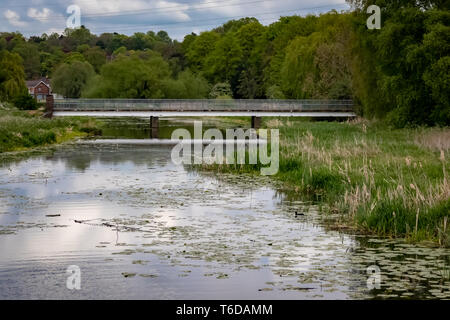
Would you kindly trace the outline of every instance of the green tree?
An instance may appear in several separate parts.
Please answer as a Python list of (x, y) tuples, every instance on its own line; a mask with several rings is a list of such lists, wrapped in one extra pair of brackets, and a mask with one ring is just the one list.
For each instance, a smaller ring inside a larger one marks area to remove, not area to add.
[(76, 50), (77, 51), (82, 54), (83, 54), (91, 47), (87, 44), (81, 44), (83, 45), (79, 45)]
[(51, 77), (53, 70), (61, 63), (62, 63), (65, 58), (65, 55), (60, 48), (56, 47), (52, 47), (47, 51), (41, 51), (40, 53), (41, 69), (41, 75)]
[(241, 97), (248, 99), (253, 99), (262, 96), (262, 87), (260, 81), (260, 75), (255, 67), (250, 66), (245, 68), (241, 73), (239, 78), (238, 93)]
[(6, 39), (2, 38), (0, 38), (0, 51), (6, 49), (7, 45)]
[(285, 99), (285, 95), (283, 93), (281, 89), (278, 85), (273, 85), (267, 89), (266, 96), (269, 99)]
[(127, 39), (126, 43), (126, 47), (130, 50), (141, 50), (148, 49), (152, 48), (153, 39), (145, 34), (146, 33), (135, 33), (134, 35)]
[(223, 24), (224, 25), (220, 27), (214, 30), (217, 32), (222, 33), (236, 32), (243, 27), (249, 24), (258, 23), (259, 23), (257, 19), (255, 18), (245, 17), (247, 18), (242, 18), (238, 20), (231, 20)]
[(236, 35), (242, 52), (242, 56), (240, 68), (241, 72), (238, 79), (237, 92), (238, 97), (253, 99), (254, 98), (260, 98), (264, 97), (263, 80), (263, 67), (262, 52), (260, 48), (263, 38), (265, 27), (263, 26), (255, 19), (255, 21), (245, 24), (237, 31)]
[(24, 69), (22, 63), (22, 59), (19, 55), (15, 53), (11, 53), (3, 49), (0, 53), (0, 100), (6, 101), (10, 101), (21, 94), (26, 93), (25, 80), (25, 74)]
[(75, 61), (69, 64), (64, 63), (59, 66), (55, 71), (52, 78), (51, 84), (54, 92), (62, 95), (67, 98), (80, 98), (82, 92), (89, 81), (95, 74), (93, 67), (87, 62)]
[(19, 95), (13, 99), (13, 102), (16, 107), (21, 110), (35, 110), (38, 108), (38, 104), (35, 98), (31, 96), (28, 92), (23, 92), (23, 93)]
[(2, 37), (2, 38), (6, 39), (6, 50), (11, 51), (13, 51), (16, 46), (20, 45), (25, 43), (26, 41), (22, 34), (18, 32), (13, 32), (15, 33), (1, 33)]
[(14, 48), (13, 52), (18, 53), (22, 57), (25, 73), (26, 79), (33, 79), (38, 78), (41, 74), (41, 70), (40, 57), (38, 49), (38, 45), (31, 43), (21, 43)]
[(83, 54), (82, 54), (78, 52), (70, 52), (65, 58), (63, 63), (70, 64), (76, 61), (83, 62), (87, 61), (86, 60)]
[(208, 57), (206, 61), (205, 75), (213, 82), (232, 82), (237, 84), (240, 71), (241, 61), (242, 63), (243, 53), (238, 41), (232, 34), (227, 34), (217, 42), (215, 48)]
[(187, 49), (186, 51), (186, 55), (190, 69), (196, 72), (202, 71), (205, 63), (206, 57), (214, 50), (216, 43), (220, 37), (216, 32), (210, 31), (212, 32), (204, 32), (195, 38)]
[(118, 48), (113, 52), (113, 57), (118, 57), (120, 55), (125, 55), (127, 52), (127, 48), (123, 46)]
[(210, 87), (206, 79), (199, 75), (195, 75), (189, 70), (185, 70), (179, 74), (177, 80), (171, 79), (167, 79), (163, 82), (163, 86), (164, 98), (171, 99), (200, 99), (207, 98), (210, 90)]
[(338, 14), (334, 12), (320, 15), (315, 24), (316, 31), (306, 36), (299, 36), (292, 40), (286, 48), (284, 60), (281, 66), (279, 82), (275, 86), (279, 84), (286, 97), (296, 99), (312, 98), (317, 99), (351, 99), (353, 93), (352, 84), (351, 51), (352, 27), (349, 14)]
[(316, 16), (310, 15), (306, 17), (295, 16), (287, 17), (281, 17), (280, 20), (270, 25), (265, 31), (261, 44), (261, 53), (263, 56), (263, 63), (262, 67), (263, 71), (264, 88), (268, 88), (271, 86), (276, 85), (280, 86), (283, 79), (280, 74), (280, 71), (285, 60), (286, 48), (296, 37), (307, 37), (316, 31), (317, 20), (320, 19)]
[(75, 51), (78, 46), (86, 44), (91, 46), (91, 42), (95, 42), (95, 36), (91, 34), (90, 30), (84, 27), (86, 26), (82, 26), (76, 29), (72, 29), (66, 28), (63, 36), (60, 40), (60, 42), (63, 47), (65, 51)]
[[(185, 70), (179, 74), (178, 81), (182, 82), (187, 94), (182, 98), (189, 99), (194, 99), (207, 98), (208, 94), (210, 90), (210, 87), (206, 79), (200, 75), (195, 75), (189, 70)], [(167, 96), (167, 98), (172, 98), (171, 96)]]
[(157, 33), (157, 37), (160, 41), (168, 43), (172, 42), (172, 41), (167, 32), (162, 30)]
[(446, 56), (439, 59), (438, 61), (431, 65), (424, 75), (425, 84), (431, 89), (431, 93), (436, 105), (430, 117), (438, 124), (443, 125), (450, 125), (450, 108), (449, 104), (450, 100), (450, 56)]
[(92, 65), (97, 73), (99, 73), (101, 68), (106, 62), (106, 55), (104, 51), (99, 47), (93, 47), (84, 51), (83, 55), (86, 60), (87, 61)]
[(160, 55), (150, 52), (141, 53), (137, 52), (128, 56), (121, 55), (111, 62), (103, 66), (99, 77), (92, 81), (83, 94), (84, 97), (93, 98), (161, 98), (164, 96), (163, 87), (163, 82), (170, 77), (169, 65)]
[[(355, 47), (353, 78), (355, 93), (361, 103), (365, 116), (385, 117), (396, 126), (427, 124), (449, 124), (450, 105), (447, 98), (446, 93), (442, 94), (437, 91), (448, 89), (447, 71), (441, 69), (447, 67), (447, 58), (450, 54), (450, 12), (444, 9), (443, 1), (408, 1), (388, 2), (378, 1), (356, 1), (356, 7), (360, 9), (354, 13), (356, 34)], [(370, 4), (377, 4), (383, 7), (383, 21), (381, 30), (367, 30), (365, 23), (366, 15), (363, 9)]]
[(281, 69), (281, 87), (287, 98), (296, 99), (305, 99), (312, 98), (313, 94), (314, 84), (317, 78), (317, 71), (314, 66), (314, 55), (316, 51), (320, 35), (316, 33), (312, 36), (308, 37), (299, 36), (286, 48), (286, 56)]

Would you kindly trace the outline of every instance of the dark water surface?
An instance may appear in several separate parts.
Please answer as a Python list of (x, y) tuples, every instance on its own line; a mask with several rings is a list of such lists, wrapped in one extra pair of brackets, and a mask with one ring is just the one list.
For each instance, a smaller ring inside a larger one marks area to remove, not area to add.
[[(59, 148), (55, 151), (13, 162), (3, 162), (0, 168), (0, 299), (105, 299), (307, 299), (427, 298), (450, 298), (449, 250), (412, 245), (399, 241), (355, 236), (327, 230), (316, 206), (279, 192), (279, 186), (268, 178), (195, 172), (171, 162), (169, 146), (145, 145), (79, 144)], [(69, 290), (66, 286), (67, 268), (72, 265), (80, 266), (81, 274), (81, 290)], [(381, 290), (369, 290), (367, 286), (367, 267), (373, 265), (380, 267)], [(305, 214), (296, 217), (295, 211)]]

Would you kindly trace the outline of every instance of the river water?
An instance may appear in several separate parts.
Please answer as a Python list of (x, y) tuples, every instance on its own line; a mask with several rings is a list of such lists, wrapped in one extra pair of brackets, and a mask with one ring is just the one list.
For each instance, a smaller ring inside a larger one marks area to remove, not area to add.
[[(187, 167), (174, 165), (170, 157), (171, 147), (166, 145), (111, 143), (78, 143), (18, 160), (3, 161), (0, 167), (0, 299), (334, 299), (413, 298), (450, 298), (449, 250), (409, 244), (401, 240), (365, 237), (329, 230), (316, 204), (302, 201), (296, 194), (281, 192), (282, 187), (269, 178), (195, 171)], [(68, 266), (77, 266), (81, 272), (79, 290), (67, 289)], [(143, 138), (144, 133), (135, 133), (119, 137)], [(375, 270), (376, 274), (368, 274), (368, 270)]]

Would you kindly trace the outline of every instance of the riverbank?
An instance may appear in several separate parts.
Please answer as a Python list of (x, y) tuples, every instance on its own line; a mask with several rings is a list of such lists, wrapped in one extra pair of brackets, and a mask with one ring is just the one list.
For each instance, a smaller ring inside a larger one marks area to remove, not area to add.
[[(361, 232), (390, 237), (401, 237), (413, 241), (432, 241), (442, 246), (450, 246), (450, 190), (449, 175), (450, 129), (424, 128), (394, 130), (380, 123), (360, 120), (351, 122), (312, 122), (296, 119), (265, 119), (263, 127), (280, 129), (280, 169), (275, 178), (283, 182), (285, 188), (305, 198), (309, 198), (321, 204), (323, 213), (333, 213), (333, 227), (355, 229)], [(15, 151), (28, 152), (90, 135), (101, 135), (102, 123), (98, 120), (86, 118), (56, 118), (51, 120), (42, 118), (42, 111), (19, 111), (14, 109), (4, 110), (0, 111), (0, 153)], [(259, 166), (203, 166), (204, 169), (233, 172), (252, 172), (259, 174)], [(222, 119), (215, 124), (220, 128), (227, 120), (247, 128), (246, 119)]]
[(27, 151), (34, 148), (47, 146), (62, 143), (90, 135), (101, 133), (100, 124), (96, 120), (85, 118), (64, 118), (44, 119), (42, 110), (32, 111), (22, 111), (12, 108), (2, 108), (0, 111), (0, 153), (16, 151)]
[[(412, 241), (432, 241), (443, 246), (450, 246), (450, 184), (448, 180), (449, 172), (450, 129), (432, 128), (423, 128), (394, 130), (380, 123), (361, 120), (343, 123), (333, 122), (310, 122), (299, 120), (269, 119), (264, 122), (264, 127), (280, 129), (280, 169), (275, 178), (285, 182), (287, 187), (304, 196), (323, 203), (323, 212), (339, 214), (335, 223), (337, 227), (357, 229), (362, 232), (372, 233), (389, 237), (403, 237)], [(208, 168), (223, 171), (247, 172), (258, 169), (254, 166), (222, 167)]]

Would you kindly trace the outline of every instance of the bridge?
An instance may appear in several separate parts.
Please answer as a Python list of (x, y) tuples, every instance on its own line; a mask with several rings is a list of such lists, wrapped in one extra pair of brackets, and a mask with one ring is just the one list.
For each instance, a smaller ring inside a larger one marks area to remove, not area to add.
[(252, 128), (259, 128), (262, 117), (301, 117), (324, 118), (349, 118), (355, 116), (352, 100), (213, 100), (209, 99), (199, 100), (172, 100), (162, 99), (158, 100), (138, 99), (68, 99), (54, 100), (52, 96), (47, 96), (46, 115), (50, 117), (79, 116), (102, 117), (140, 117), (150, 118), (151, 128), (159, 128), (158, 118), (164, 117), (252, 117)]

